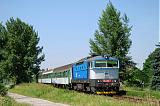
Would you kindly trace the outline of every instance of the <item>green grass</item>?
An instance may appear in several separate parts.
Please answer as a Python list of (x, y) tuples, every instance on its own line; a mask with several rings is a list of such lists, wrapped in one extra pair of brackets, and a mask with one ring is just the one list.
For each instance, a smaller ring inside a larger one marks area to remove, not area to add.
[(144, 98), (149, 98), (156, 99), (160, 99), (160, 91), (155, 91), (148, 89), (143, 89), (143, 90), (140, 88), (130, 87), (126, 87), (125, 90), (127, 91), (127, 95), (130, 96), (136, 96)]
[(12, 98), (8, 97), (7, 96), (3, 97), (0, 96), (0, 106), (29, 106), (29, 104), (19, 103), (15, 102)]
[(135, 103), (127, 101), (121, 100), (116, 100), (111, 97), (95, 95), (87, 94), (80, 92), (79, 94), (79, 92), (63, 89), (56, 88), (50, 85), (41, 84), (32, 83), (28, 84), (24, 84), (18, 85), (14, 88), (9, 91), (12, 92), (25, 95), (44, 99), (49, 100), (55, 102), (63, 103), (68, 104), (74, 106), (149, 106), (149, 104), (139, 103)]

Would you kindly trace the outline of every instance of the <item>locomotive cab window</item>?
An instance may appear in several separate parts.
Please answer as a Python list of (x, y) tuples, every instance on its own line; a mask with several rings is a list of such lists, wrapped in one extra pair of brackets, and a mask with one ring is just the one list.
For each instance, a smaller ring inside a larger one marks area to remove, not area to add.
[(95, 63), (95, 67), (107, 67), (107, 65), (106, 61), (96, 61)]
[(107, 62), (107, 67), (118, 67), (118, 62), (117, 61), (109, 60)]

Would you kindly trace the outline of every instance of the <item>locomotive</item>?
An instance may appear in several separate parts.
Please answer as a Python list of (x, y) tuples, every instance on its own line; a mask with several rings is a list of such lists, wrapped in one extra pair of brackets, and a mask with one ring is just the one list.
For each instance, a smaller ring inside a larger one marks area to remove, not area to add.
[(41, 83), (48, 83), (52, 84), (56, 86), (62, 86), (67, 88), (81, 91), (85, 91), (100, 94), (114, 94), (118, 92), (119, 90), (120, 85), (119, 82), (119, 60), (116, 58), (108, 56), (102, 55), (98, 55), (94, 56), (90, 56), (82, 59), (76, 62), (52, 69), (47, 70), (45, 71), (41, 71), (39, 75), (38, 82)]

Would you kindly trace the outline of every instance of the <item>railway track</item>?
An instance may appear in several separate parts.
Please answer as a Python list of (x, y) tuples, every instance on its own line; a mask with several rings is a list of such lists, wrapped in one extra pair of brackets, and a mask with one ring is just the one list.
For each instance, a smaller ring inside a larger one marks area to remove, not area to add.
[(160, 106), (160, 100), (148, 98), (141, 98), (137, 97), (125, 96), (113, 96), (114, 99), (121, 100), (128, 100), (129, 102), (140, 103), (146, 103), (151, 106)]

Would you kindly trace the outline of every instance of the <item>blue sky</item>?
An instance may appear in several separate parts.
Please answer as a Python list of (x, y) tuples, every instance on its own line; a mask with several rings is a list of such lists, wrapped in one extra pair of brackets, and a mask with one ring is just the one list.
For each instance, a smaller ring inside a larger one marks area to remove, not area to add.
[[(39, 33), (40, 41), (39, 45), (44, 47), (45, 58), (45, 62), (42, 63), (41, 68), (51, 68), (63, 65), (74, 62), (80, 58), (88, 56), (90, 48), (89, 47), (89, 39), (94, 37), (93, 35), (95, 30), (98, 29), (98, 25), (97, 25), (99, 17), (101, 16), (102, 12), (106, 7), (108, 0), (48, 0), (6, 0), (0, 0), (0, 21), (4, 23), (11, 17), (17, 18), (17, 17), (33, 26), (35, 30)], [(142, 68), (143, 63), (149, 54), (154, 50), (155, 46), (158, 42), (159, 37), (159, 0), (111, 0), (114, 6), (120, 11), (122, 15), (126, 13), (130, 20), (130, 25), (133, 26), (131, 34), (132, 45), (129, 54), (138, 65), (138, 67)]]

